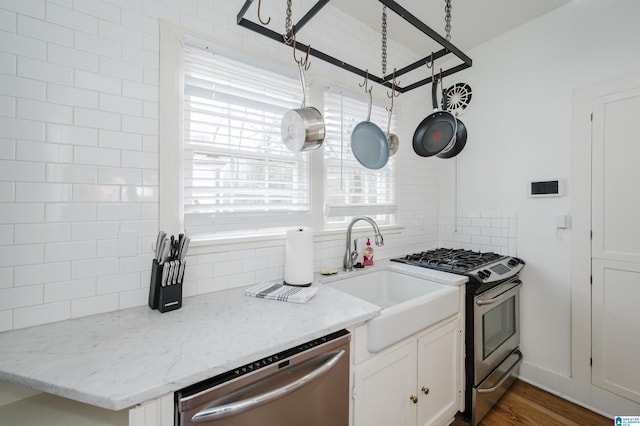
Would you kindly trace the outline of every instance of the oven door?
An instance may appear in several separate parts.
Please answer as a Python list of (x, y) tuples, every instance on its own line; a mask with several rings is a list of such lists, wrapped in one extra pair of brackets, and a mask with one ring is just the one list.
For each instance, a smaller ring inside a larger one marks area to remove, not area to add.
[(520, 339), (519, 308), (519, 293), (522, 283), (516, 276), (515, 278), (497, 286), (488, 291), (474, 297), (474, 337), (475, 367), (474, 386), (478, 385), (519, 346)]

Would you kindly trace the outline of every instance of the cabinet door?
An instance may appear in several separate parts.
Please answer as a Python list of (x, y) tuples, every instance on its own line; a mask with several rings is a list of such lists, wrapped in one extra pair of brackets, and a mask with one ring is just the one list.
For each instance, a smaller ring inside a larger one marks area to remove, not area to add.
[(409, 342), (401, 347), (355, 367), (354, 372), (353, 411), (354, 419), (353, 426), (414, 426), (416, 421), (416, 404), (411, 400), (411, 396), (417, 397), (416, 390), (416, 351), (415, 342)]
[(637, 324), (637, 304), (640, 299), (640, 264), (593, 259), (592, 312), (592, 384), (634, 401), (640, 403), (640, 370), (637, 363), (640, 358), (640, 329)]
[(459, 318), (442, 326), (418, 339), (417, 357), (418, 383), (418, 392), (419, 396), (417, 425), (440, 425), (447, 424), (458, 411), (461, 390), (459, 385), (460, 369), (459, 357), (460, 353), (460, 347)]

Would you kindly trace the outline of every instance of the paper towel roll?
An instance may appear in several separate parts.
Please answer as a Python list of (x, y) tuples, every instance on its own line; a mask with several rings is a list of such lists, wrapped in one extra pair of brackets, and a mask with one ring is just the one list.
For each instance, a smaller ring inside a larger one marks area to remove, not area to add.
[(300, 286), (310, 286), (313, 280), (313, 268), (314, 264), (313, 253), (313, 232), (300, 228), (299, 229), (287, 231), (285, 253), (284, 278), (284, 283), (289, 285)]

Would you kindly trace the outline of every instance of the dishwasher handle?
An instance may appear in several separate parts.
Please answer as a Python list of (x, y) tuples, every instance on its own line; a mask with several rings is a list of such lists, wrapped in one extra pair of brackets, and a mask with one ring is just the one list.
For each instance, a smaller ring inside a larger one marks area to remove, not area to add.
[(215, 420), (240, 413), (283, 397), (288, 394), (298, 389), (327, 372), (345, 355), (345, 350), (340, 350), (334, 355), (313, 371), (298, 379), (279, 388), (250, 398), (218, 406), (208, 407), (198, 412), (192, 418), (192, 422), (199, 423)]

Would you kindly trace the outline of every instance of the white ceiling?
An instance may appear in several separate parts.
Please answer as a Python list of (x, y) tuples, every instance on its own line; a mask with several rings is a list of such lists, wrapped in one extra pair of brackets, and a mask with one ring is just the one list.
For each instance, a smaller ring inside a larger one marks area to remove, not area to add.
[[(451, 42), (461, 50), (466, 51), (540, 16), (571, 1), (572, 0), (452, 0)], [(388, 10), (388, 38), (398, 42), (425, 57), (426, 50), (431, 48), (428, 37), (416, 29), (392, 11)], [(445, 21), (444, 0), (397, 0), (397, 3), (444, 37), (445, 33)], [(372, 0), (334, 0), (329, 3), (361, 21), (379, 32), (381, 27), (382, 4)]]

